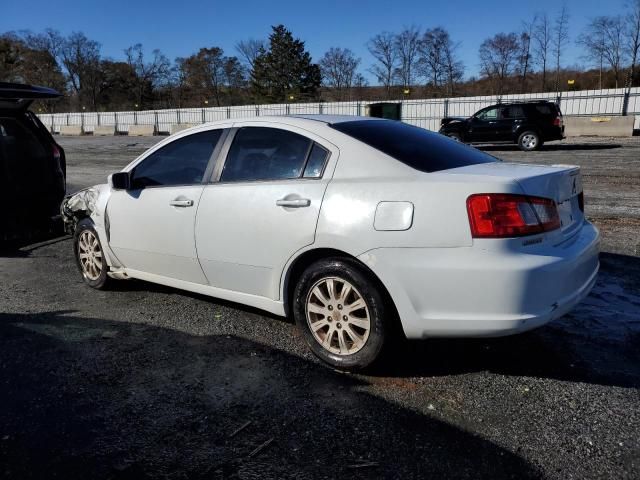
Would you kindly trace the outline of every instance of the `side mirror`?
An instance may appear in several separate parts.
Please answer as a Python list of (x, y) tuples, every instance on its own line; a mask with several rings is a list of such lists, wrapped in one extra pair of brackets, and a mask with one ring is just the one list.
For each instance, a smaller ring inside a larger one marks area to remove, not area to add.
[(119, 172), (111, 175), (110, 178), (111, 188), (119, 190), (129, 190), (131, 187), (131, 180), (129, 172)]

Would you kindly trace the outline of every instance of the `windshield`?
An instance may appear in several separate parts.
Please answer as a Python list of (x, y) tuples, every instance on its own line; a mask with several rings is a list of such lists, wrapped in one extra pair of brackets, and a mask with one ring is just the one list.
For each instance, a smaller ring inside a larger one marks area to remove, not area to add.
[(417, 170), (428, 173), (483, 163), (498, 161), (495, 157), (450, 139), (438, 133), (433, 132), (397, 121), (385, 120), (359, 120), (332, 124), (331, 127), (356, 139), (376, 149)]

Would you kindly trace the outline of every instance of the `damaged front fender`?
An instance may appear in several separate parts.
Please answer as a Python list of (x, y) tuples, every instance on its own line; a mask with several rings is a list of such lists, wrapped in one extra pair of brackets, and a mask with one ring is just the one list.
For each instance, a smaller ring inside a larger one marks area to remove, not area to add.
[(64, 224), (65, 232), (72, 235), (75, 231), (77, 225), (79, 221), (85, 218), (92, 218), (96, 223), (100, 222), (102, 216), (99, 207), (101, 195), (107, 184), (90, 187), (65, 197), (61, 205), (61, 214)]

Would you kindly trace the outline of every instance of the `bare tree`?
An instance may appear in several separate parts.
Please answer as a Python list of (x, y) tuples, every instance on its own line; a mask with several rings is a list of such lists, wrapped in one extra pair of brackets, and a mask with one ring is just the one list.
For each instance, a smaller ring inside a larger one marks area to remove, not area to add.
[(423, 74), (427, 79), (427, 83), (430, 83), (434, 89), (438, 89), (441, 85), (445, 72), (446, 67), (445, 56), (445, 42), (449, 35), (442, 27), (437, 27), (425, 31), (419, 44), (419, 54), (420, 52), (419, 64)]
[(535, 17), (531, 22), (523, 21), (522, 24), (522, 30), (519, 39), (520, 44), (519, 63), (518, 69), (521, 77), (521, 91), (524, 92), (527, 75), (530, 69), (531, 55), (531, 44), (534, 34), (534, 30), (536, 27), (537, 17)]
[(633, 84), (635, 76), (635, 71), (638, 61), (638, 57), (640, 53), (640, 0), (632, 0), (629, 6), (629, 10), (626, 16), (627, 22), (626, 27), (626, 44), (627, 54), (631, 60), (629, 71), (626, 83), (629, 90)]
[(577, 43), (583, 46), (586, 51), (586, 57), (599, 66), (600, 88), (603, 89), (602, 80), (603, 68), (605, 61), (614, 72), (615, 84), (618, 88), (620, 70), (621, 70), (624, 57), (624, 23), (621, 17), (616, 17), (600, 16), (591, 20), (586, 29), (578, 38)]
[(417, 66), (419, 54), (420, 38), (420, 31), (416, 26), (406, 27), (406, 28), (395, 36), (394, 44), (398, 60), (398, 66), (395, 71), (402, 85), (406, 88), (413, 85), (418, 72)]
[(344, 91), (348, 91), (352, 86), (357, 67), (360, 63), (360, 59), (355, 57), (352, 50), (332, 47), (324, 54), (319, 63), (324, 83), (335, 90), (339, 99), (342, 99)]
[(461, 43), (458, 43), (453, 42), (447, 32), (447, 35), (443, 45), (445, 74), (445, 80), (447, 84), (448, 95), (454, 95), (454, 91), (455, 85), (461, 81), (464, 73), (464, 64), (457, 58), (457, 51)]
[(170, 63), (166, 56), (161, 53), (158, 49), (152, 50), (152, 59), (149, 63), (144, 60), (143, 46), (138, 43), (124, 50), (128, 62), (136, 77), (136, 100), (141, 109), (146, 97), (150, 94), (154, 87), (159, 85), (170, 77)]
[(259, 56), (260, 52), (266, 48), (266, 42), (261, 39), (256, 39), (250, 38), (250, 39), (238, 42), (235, 46), (236, 50), (240, 54), (241, 58), (245, 61), (249, 68), (249, 69), (253, 69), (255, 59)]
[(63, 64), (66, 70), (69, 82), (79, 102), (89, 100), (93, 109), (96, 110), (100, 84), (100, 44), (93, 40), (88, 39), (82, 32), (74, 32), (66, 39), (61, 47), (61, 56)]
[(546, 91), (546, 79), (548, 67), (549, 55), (551, 46), (552, 30), (551, 24), (547, 14), (545, 13), (538, 17), (533, 33), (533, 38), (535, 41), (535, 54), (541, 67), (542, 75), (542, 80), (541, 85), (542, 91)]
[(505, 79), (512, 74), (517, 63), (519, 51), (518, 35), (514, 33), (498, 33), (493, 37), (486, 39), (481, 45), (479, 51), (482, 73), (486, 76), (494, 80), (496, 92), (500, 96), (503, 92)]
[(562, 53), (569, 39), (568, 28), (569, 14), (566, 3), (563, 3), (559, 14), (554, 23), (552, 40), (554, 56), (556, 65), (555, 84), (555, 90), (558, 91), (560, 87), (560, 70)]
[(389, 32), (383, 32), (370, 39), (367, 45), (368, 50), (377, 62), (369, 70), (386, 89), (388, 99), (390, 96), (390, 91), (393, 84), (393, 77), (397, 62), (396, 50), (394, 46), (394, 42), (395, 36)]

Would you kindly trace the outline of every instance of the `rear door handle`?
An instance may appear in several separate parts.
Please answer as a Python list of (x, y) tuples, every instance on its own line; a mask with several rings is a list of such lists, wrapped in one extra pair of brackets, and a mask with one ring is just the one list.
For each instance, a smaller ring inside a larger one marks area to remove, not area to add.
[(169, 202), (171, 206), (180, 207), (190, 207), (194, 204), (193, 200), (181, 199), (175, 199)]
[(288, 199), (280, 199), (276, 201), (276, 205), (282, 207), (295, 208), (308, 207), (311, 203), (310, 199)]

